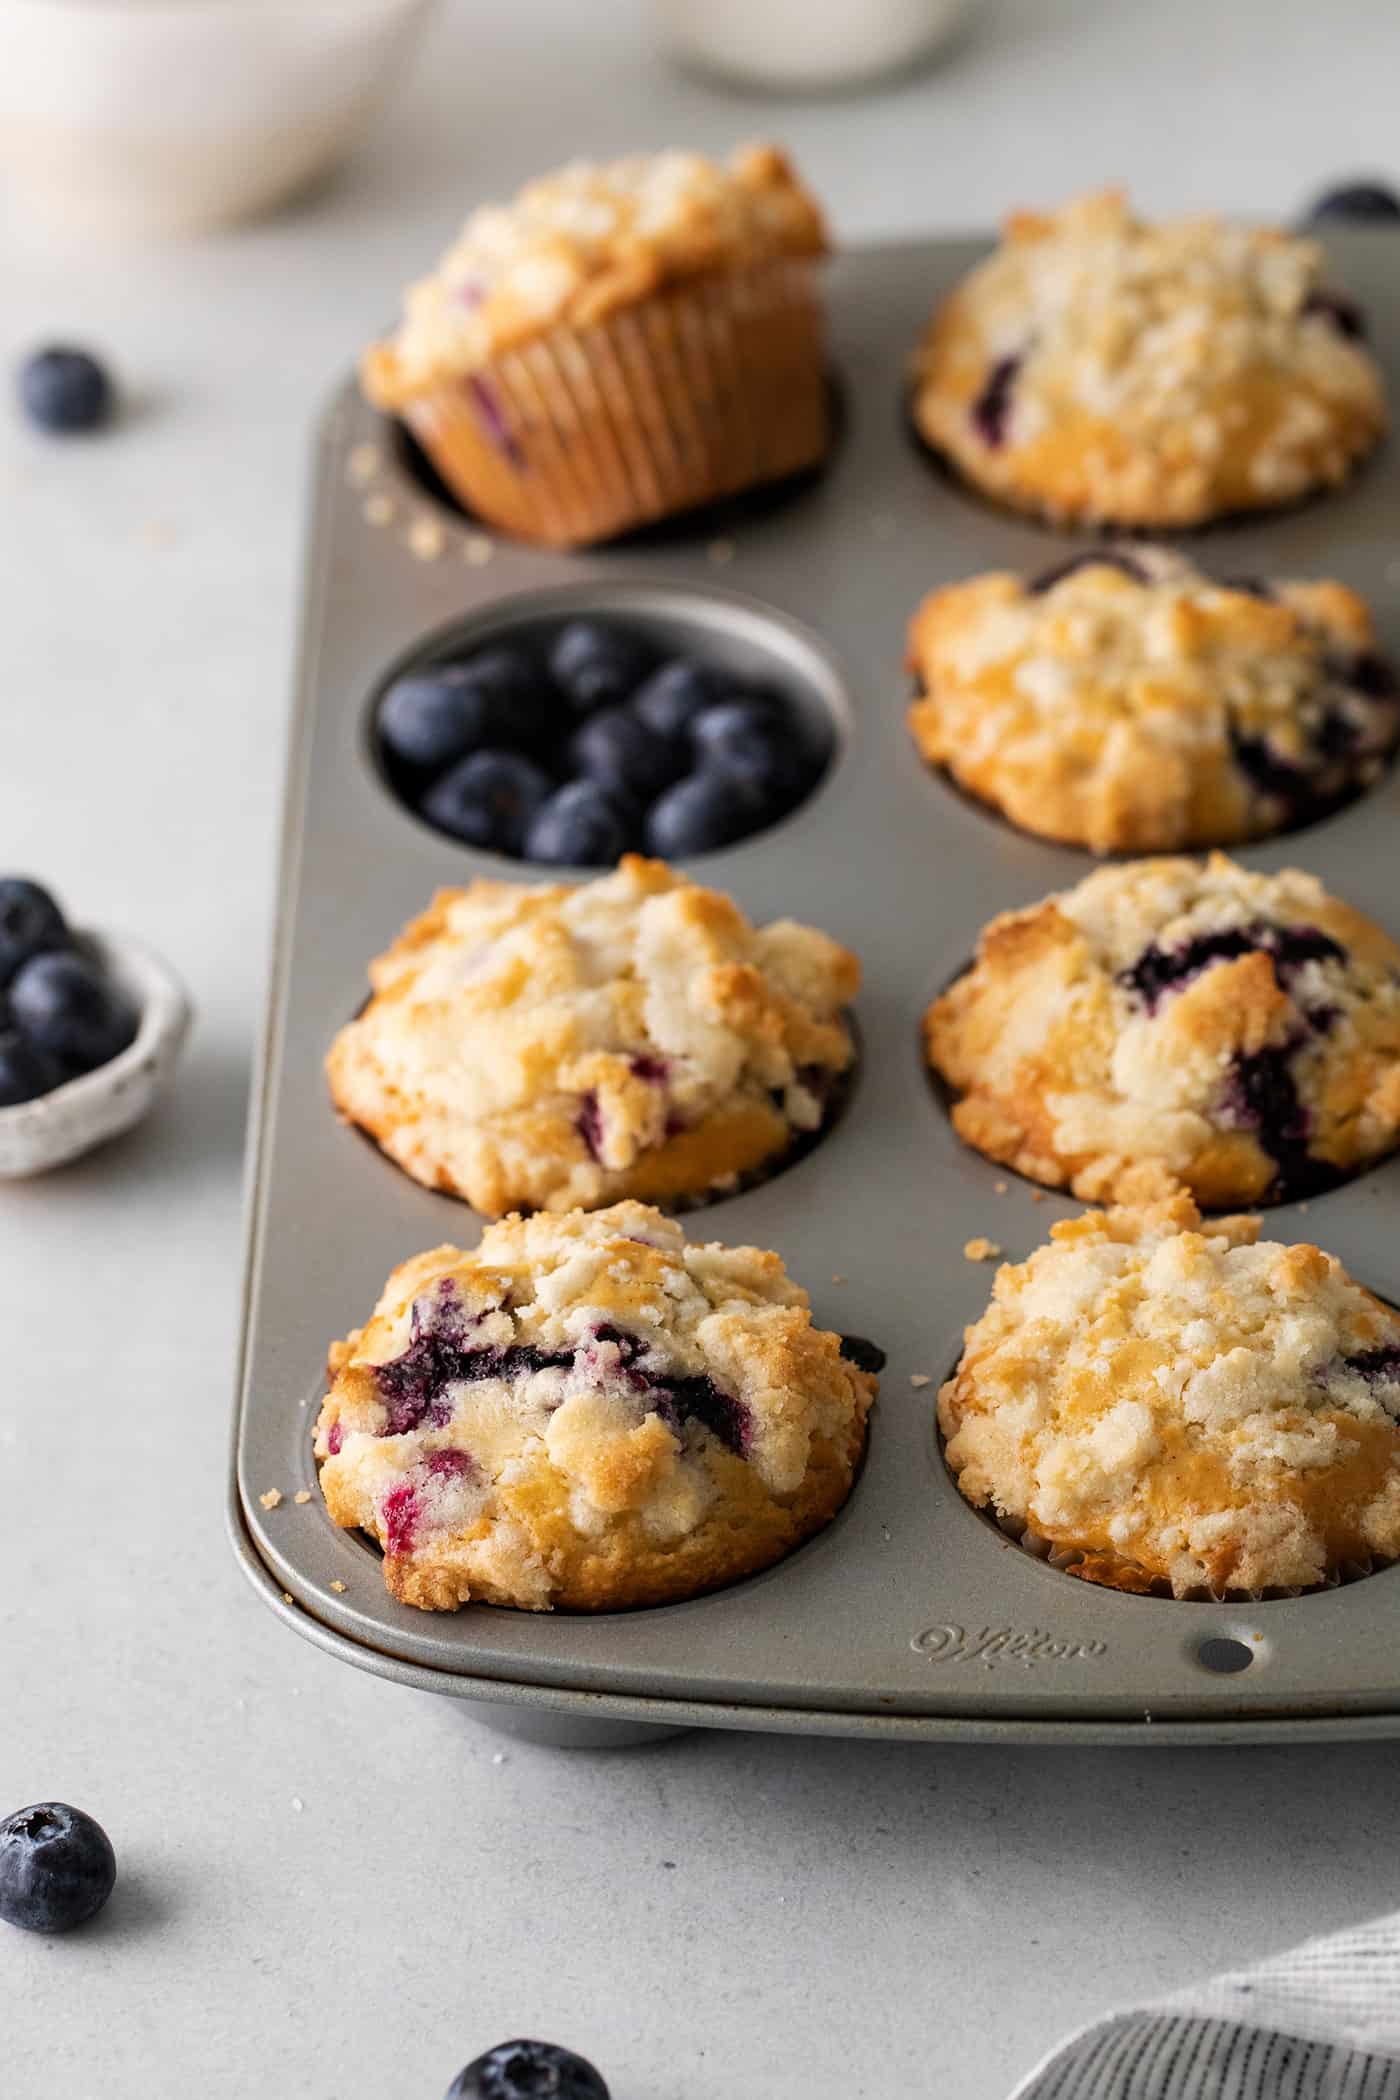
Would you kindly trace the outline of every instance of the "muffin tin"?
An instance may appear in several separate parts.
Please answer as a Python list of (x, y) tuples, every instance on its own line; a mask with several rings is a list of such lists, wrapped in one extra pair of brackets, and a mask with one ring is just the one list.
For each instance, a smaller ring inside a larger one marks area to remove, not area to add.
[[(847, 403), (842, 441), (827, 472), (789, 492), (574, 557), (493, 542), (436, 498), (351, 382), (333, 400), (320, 433), (272, 980), (251, 1146), (245, 1320), (230, 1510), (236, 1551), (254, 1584), (299, 1632), (342, 1658), (405, 1683), (487, 1703), (509, 1724), (559, 1740), (612, 1740), (646, 1726), (699, 1725), (934, 1739), (1173, 1741), (1400, 1734), (1400, 1568), (1324, 1593), (1239, 1607), (1126, 1596), (1086, 1586), (1033, 1559), (964, 1503), (944, 1466), (933, 1425), (936, 1391), (989, 1295), (994, 1270), (963, 1255), (978, 1235), (1021, 1259), (1078, 1203), (1039, 1192), (962, 1147), (920, 1059), (920, 1019), (928, 998), (966, 963), (987, 917), (1077, 881), (1090, 856), (1018, 834), (920, 765), (905, 727), (904, 625), (924, 591), (986, 567), (1044, 568), (1068, 539), (994, 510), (936, 471), (910, 440), (900, 401), (904, 362), (928, 311), (984, 246), (956, 241), (855, 249), (830, 272), (833, 348)], [(740, 667), (764, 657), (836, 724), (836, 758), (815, 795), (778, 827), (691, 865), (758, 920), (788, 914), (822, 926), (862, 956), (861, 1066), (845, 1115), (811, 1153), (767, 1182), (687, 1216), (689, 1235), (777, 1248), (827, 1326), (875, 1338), (889, 1353), (863, 1471), (849, 1505), (828, 1530), (768, 1573), (679, 1606), (591, 1617), (478, 1608), (425, 1616), (390, 1599), (371, 1543), (330, 1526), (317, 1492), (310, 1442), (327, 1342), (364, 1318), (397, 1261), (445, 1239), (474, 1244), (481, 1221), (454, 1200), (419, 1187), (334, 1119), (320, 1067), (333, 1031), (364, 998), (366, 964), (440, 885), (532, 871), (438, 838), (393, 800), (374, 762), (370, 711), (386, 676), (405, 661), (517, 619), (523, 609), (637, 617), (672, 637), (697, 625)], [(1280, 516), (1192, 535), (1190, 547), (1208, 571), (1340, 576), (1376, 606), (1386, 648), (1400, 649), (1400, 459), (1392, 445), (1344, 491)], [(1342, 813), (1238, 856), (1259, 869), (1297, 862), (1394, 930), (1400, 920), (1393, 879), (1400, 773)], [(1400, 1159), (1321, 1198), (1267, 1214), (1269, 1235), (1317, 1239), (1380, 1293), (1398, 1295)], [(1349, 232), (1329, 241), (1339, 279), (1365, 303), (1394, 401), (1400, 402), (1400, 284), (1394, 235)]]

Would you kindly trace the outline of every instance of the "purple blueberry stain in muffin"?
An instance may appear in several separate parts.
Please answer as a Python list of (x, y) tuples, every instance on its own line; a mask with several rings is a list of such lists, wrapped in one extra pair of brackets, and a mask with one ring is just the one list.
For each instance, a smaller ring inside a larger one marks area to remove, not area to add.
[(1301, 808), (1308, 800), (1309, 784), (1307, 772), (1293, 760), (1283, 757), (1266, 738), (1245, 732), (1232, 723), (1228, 732), (1232, 759), (1238, 769), (1259, 793), (1277, 798), (1291, 807)]
[(1248, 1053), (1239, 1053), (1232, 1059), (1221, 1112), (1228, 1125), (1251, 1132), (1276, 1169), (1268, 1194), (1274, 1201), (1295, 1201), (1326, 1192), (1345, 1177), (1339, 1169), (1308, 1151), (1312, 1120), (1300, 1099), (1290, 1060), (1309, 1038), (1304, 1028), (1279, 1044)]
[(467, 386), (476, 410), (478, 420), (490, 441), (518, 473), (525, 465), (524, 455), (512, 431), (493, 386), (481, 374), (472, 374), (467, 381)]
[(548, 1354), (528, 1344), (474, 1346), (470, 1338), (486, 1315), (465, 1313), (450, 1279), (443, 1279), (427, 1294), (414, 1301), (411, 1314), (411, 1340), (399, 1357), (373, 1367), (373, 1374), (386, 1410), (385, 1436), (407, 1435), (425, 1426), (445, 1427), (455, 1414), (454, 1386), (496, 1378), (511, 1380), (548, 1368), (566, 1366), (573, 1360), (569, 1354)]
[(430, 1453), (426, 1461), (426, 1469), (430, 1477), (438, 1480), (469, 1479), (475, 1474), (475, 1465), (469, 1453), (457, 1447), (444, 1447)]
[(639, 1054), (631, 1057), (629, 1061), (630, 1070), (635, 1077), (654, 1084), (664, 1084), (670, 1075), (670, 1062), (665, 1058), (649, 1054)]
[(737, 1456), (745, 1456), (751, 1444), (752, 1426), (748, 1409), (707, 1376), (679, 1373), (654, 1362), (645, 1339), (604, 1323), (595, 1329), (581, 1352), (590, 1371), (616, 1377), (647, 1400), (647, 1411), (656, 1413), (678, 1437), (693, 1423), (709, 1430), (723, 1446)]
[(1142, 1000), (1152, 1014), (1165, 994), (1175, 991), (1215, 963), (1262, 952), (1270, 956), (1280, 988), (1290, 991), (1295, 974), (1310, 962), (1346, 962), (1346, 950), (1322, 929), (1310, 926), (1275, 926), (1259, 920), (1242, 927), (1222, 929), (1200, 935), (1174, 949), (1151, 945), (1118, 978), (1119, 983)]
[(384, 1496), (381, 1506), (381, 1520), (383, 1525), (385, 1550), (390, 1556), (399, 1557), (411, 1553), (415, 1542), (419, 1515), (418, 1497), (412, 1482), (406, 1480), (397, 1484)]
[(603, 1152), (604, 1124), (597, 1092), (590, 1089), (581, 1097), (580, 1106), (574, 1122), (574, 1128), (584, 1144), (590, 1157), (595, 1163), (603, 1164)]
[(414, 1552), (423, 1528), (457, 1521), (462, 1513), (458, 1490), (474, 1485), (478, 1471), (470, 1454), (458, 1447), (443, 1447), (430, 1452), (384, 1495), (380, 1507), (386, 1553), (395, 1558)]
[(1340, 1368), (1353, 1376), (1362, 1378), (1369, 1384), (1389, 1389), (1383, 1394), (1384, 1403), (1392, 1413), (1400, 1409), (1400, 1344), (1390, 1343), (1347, 1356), (1341, 1360)]
[(722, 1390), (706, 1375), (654, 1379), (643, 1373), (650, 1399), (650, 1407), (678, 1436), (694, 1423), (706, 1429), (734, 1456), (746, 1457), (752, 1441), (752, 1424), (749, 1410), (738, 1400)]
[(1002, 356), (991, 367), (981, 391), (973, 401), (970, 412), (973, 425), (982, 439), (990, 448), (997, 449), (1005, 442), (1011, 409), (1011, 397), (1016, 379), (1023, 361), (1021, 352)]

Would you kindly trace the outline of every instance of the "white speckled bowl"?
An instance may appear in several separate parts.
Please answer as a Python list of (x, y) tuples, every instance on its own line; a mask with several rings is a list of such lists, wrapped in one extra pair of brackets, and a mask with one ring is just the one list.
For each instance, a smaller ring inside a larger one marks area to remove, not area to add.
[(72, 1080), (34, 1101), (0, 1109), (0, 1180), (32, 1177), (76, 1158), (134, 1126), (147, 1114), (173, 1073), (189, 1029), (193, 1008), (183, 985), (171, 968), (142, 944), (125, 936), (82, 930), (77, 938), (137, 1003), (141, 1017), (137, 1035), (128, 1048), (104, 1066)]
[(198, 232), (236, 221), (278, 204), (344, 155), (370, 121), (436, 0), (111, 0), (0, 0), (0, 177), (53, 223), (96, 239)]

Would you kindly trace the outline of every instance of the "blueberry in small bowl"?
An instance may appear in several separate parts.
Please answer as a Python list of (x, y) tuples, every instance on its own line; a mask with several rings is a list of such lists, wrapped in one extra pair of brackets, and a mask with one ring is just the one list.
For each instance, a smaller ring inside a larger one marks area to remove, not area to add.
[(150, 1108), (174, 1068), (189, 1028), (190, 1008), (184, 989), (166, 964), (129, 937), (73, 929), (49, 891), (26, 877), (0, 878), (0, 1178), (24, 1178), (67, 1162), (133, 1126)]

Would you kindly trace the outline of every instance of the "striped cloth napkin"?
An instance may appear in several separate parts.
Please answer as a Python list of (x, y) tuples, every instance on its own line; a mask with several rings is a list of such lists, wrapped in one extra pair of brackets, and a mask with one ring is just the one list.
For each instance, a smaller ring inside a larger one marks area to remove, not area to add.
[(1246, 1970), (1227, 1974), (1151, 2005), (1109, 2017), (1062, 2043), (1017, 2089), (1011, 2100), (1400, 2100), (1400, 1912), (1374, 1922), (1314, 1941)]

